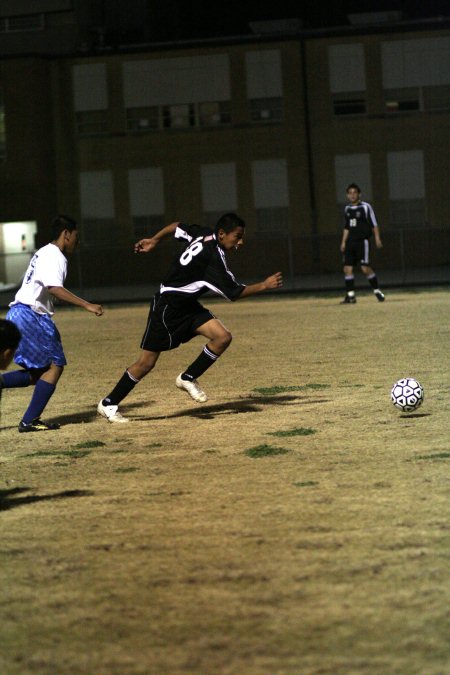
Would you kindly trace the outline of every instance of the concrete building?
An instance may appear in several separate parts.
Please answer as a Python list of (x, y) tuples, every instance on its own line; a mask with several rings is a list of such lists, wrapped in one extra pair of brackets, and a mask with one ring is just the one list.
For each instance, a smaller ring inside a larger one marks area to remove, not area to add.
[[(71, 52), (61, 51), (59, 37), (53, 49), (42, 50), (42, 39), (32, 50), (10, 48), (0, 61), (0, 223), (17, 223), (17, 241), (23, 241), (19, 223), (36, 223), (39, 244), (48, 239), (50, 219), (58, 212), (71, 214), (81, 223), (82, 245), (72, 276), (81, 285), (156, 282), (164, 271), (172, 249), (167, 245), (151, 263), (132, 256), (132, 242), (174, 220), (214, 224), (219, 214), (233, 209), (245, 219), (247, 226), (247, 252), (232, 267), (247, 280), (281, 268), (294, 285), (298, 275), (340, 270), (339, 238), (346, 184), (355, 181), (363, 188), (363, 198), (373, 203), (383, 234), (385, 248), (376, 261), (377, 268), (448, 265), (450, 254), (450, 205), (448, 185), (450, 166), (450, 21), (404, 22), (367, 24), (324, 31), (280, 31), (281, 25), (259, 25), (259, 35), (186, 43), (120, 44), (91, 43), (82, 36), (92, 35), (93, 19), (78, 21), (72, 11)], [(33, 7), (59, 6), (60, 20), (65, 2), (33, 2)], [(7, 277), (0, 250), (0, 283), (15, 282)]]

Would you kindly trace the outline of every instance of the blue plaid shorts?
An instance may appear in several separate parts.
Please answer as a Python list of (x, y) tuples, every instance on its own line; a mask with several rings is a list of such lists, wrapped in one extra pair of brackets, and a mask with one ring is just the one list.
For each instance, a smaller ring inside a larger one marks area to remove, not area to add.
[(53, 364), (64, 367), (67, 363), (63, 349), (60, 335), (58, 329), (49, 315), (45, 314), (39, 314), (26, 305), (19, 303), (12, 306), (7, 313), (6, 318), (16, 324), (22, 334), (22, 338), (14, 355), (14, 361), (17, 365), (27, 368), (45, 368)]

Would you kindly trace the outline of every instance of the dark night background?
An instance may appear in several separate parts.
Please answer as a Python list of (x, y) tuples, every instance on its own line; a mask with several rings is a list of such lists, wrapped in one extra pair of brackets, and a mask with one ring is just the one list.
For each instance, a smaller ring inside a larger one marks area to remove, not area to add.
[[(348, 14), (375, 12), (401, 12), (401, 20), (415, 22), (432, 18), (450, 16), (450, 0), (379, 1), (369, 0), (334, 2), (320, 0), (305, 2), (289, 0), (226, 2), (199, 0), (167, 0), (154, 2), (150, 0), (90, 0), (98, 16), (98, 23), (106, 26), (109, 35), (119, 41), (141, 41), (144, 36), (152, 41), (176, 41), (252, 35), (249, 23), (254, 21), (286, 19), (293, 18), (298, 19), (303, 30), (351, 26)], [(138, 29), (136, 25), (142, 21)]]

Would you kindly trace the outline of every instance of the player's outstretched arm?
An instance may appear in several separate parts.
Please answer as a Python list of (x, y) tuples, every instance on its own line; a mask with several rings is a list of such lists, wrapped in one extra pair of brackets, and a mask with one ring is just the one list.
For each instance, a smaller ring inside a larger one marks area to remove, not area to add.
[(180, 222), (175, 222), (168, 225), (163, 228), (157, 233), (152, 237), (148, 238), (144, 238), (140, 240), (135, 244), (134, 249), (135, 253), (147, 253), (154, 249), (161, 240), (165, 238), (174, 234)]
[(374, 233), (375, 243), (377, 248), (380, 249), (383, 247), (382, 241), (380, 236), (378, 227), (374, 228)]
[(95, 314), (97, 316), (102, 316), (104, 312), (102, 306), (98, 304), (91, 303), (77, 296), (65, 288), (57, 286), (53, 286), (48, 288), (49, 292), (55, 297), (60, 300), (74, 305), (82, 307), (88, 311)]
[(349, 231), (350, 230), (344, 229), (340, 246), (340, 250), (343, 254), (345, 251), (346, 243), (349, 235)]
[(239, 299), (246, 297), (269, 290), (274, 290), (282, 287), (283, 285), (282, 272), (278, 272), (266, 278), (264, 281), (246, 286), (239, 297)]

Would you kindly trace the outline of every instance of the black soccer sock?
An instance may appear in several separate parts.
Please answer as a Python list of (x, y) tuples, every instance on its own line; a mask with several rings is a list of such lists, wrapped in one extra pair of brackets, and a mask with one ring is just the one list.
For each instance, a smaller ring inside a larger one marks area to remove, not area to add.
[(367, 277), (368, 280), (371, 286), (374, 290), (376, 290), (380, 287), (379, 286), (378, 280), (376, 274), (374, 274), (372, 275)]
[(197, 379), (209, 368), (215, 363), (219, 356), (213, 352), (205, 346), (203, 350), (197, 358), (186, 370), (182, 375), (182, 379), (188, 380), (193, 381), (191, 380)]
[(129, 394), (139, 381), (135, 378), (126, 370), (125, 372), (109, 395), (102, 400), (103, 405), (117, 405)]
[(354, 295), (354, 276), (352, 275), (346, 275), (345, 278), (345, 286), (347, 295)]

